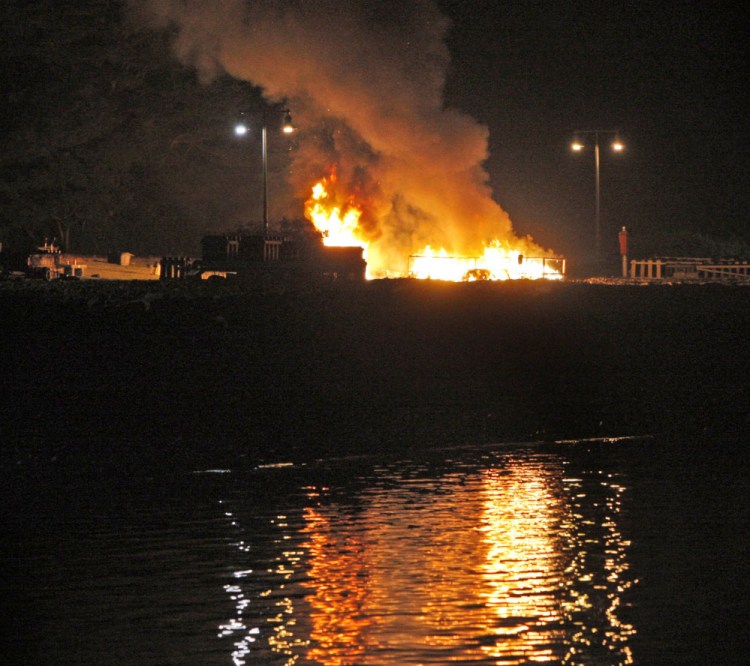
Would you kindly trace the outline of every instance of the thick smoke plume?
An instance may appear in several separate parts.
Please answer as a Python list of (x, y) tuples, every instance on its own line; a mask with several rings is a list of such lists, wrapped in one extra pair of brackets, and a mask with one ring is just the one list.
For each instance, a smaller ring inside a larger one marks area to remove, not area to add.
[(310, 187), (335, 166), (337, 174), (336, 196), (343, 202), (354, 193), (365, 208), (362, 224), (371, 243), (368, 259), (372, 273), (405, 273), (409, 255), (428, 245), (462, 255), (479, 255), (485, 243), (496, 239), (524, 252), (542, 253), (529, 239), (517, 239), (508, 216), (492, 198), (483, 164), (487, 156), (488, 129), (459, 111), (444, 107), (443, 92), (449, 56), (444, 40), (450, 24), (431, 0), (381, 0), (377, 2), (326, 0), (132, 0), (133, 8), (153, 26), (175, 31), (174, 51), (183, 62), (195, 67), (205, 81), (225, 72), (262, 88), (269, 102), (287, 100), (302, 131), (294, 158), (292, 183), (301, 199), (309, 197)]

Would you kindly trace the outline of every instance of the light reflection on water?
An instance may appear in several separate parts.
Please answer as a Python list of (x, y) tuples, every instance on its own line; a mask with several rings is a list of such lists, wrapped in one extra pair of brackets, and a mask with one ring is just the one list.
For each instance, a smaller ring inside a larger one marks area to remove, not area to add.
[(370, 457), (249, 470), (214, 468), (117, 476), (48, 472), (19, 482), (4, 505), (4, 543), (10, 551), (0, 567), (0, 585), (10, 625), (0, 636), (2, 663), (147, 666), (253, 664), (514, 664), (539, 662), (596, 665), (639, 663), (745, 663), (747, 652), (750, 466), (745, 450), (720, 453), (693, 446), (691, 453), (656, 440), (651, 443), (513, 446), (433, 452), (404, 459)]
[(262, 511), (236, 485), (221, 505), (229, 527), (244, 537), (231, 543), (243, 555), (224, 589), (234, 610), (218, 627), (218, 635), (227, 645), (235, 665), (255, 662), (341, 664), (465, 663), (520, 664), (532, 662), (633, 664), (630, 638), (637, 630), (621, 616), (628, 589), (635, 584), (628, 565), (629, 540), (623, 535), (621, 515), (627, 500), (627, 480), (595, 469), (569, 473), (569, 462), (561, 454), (512, 450), (449, 462), (437, 468), (423, 462), (403, 462), (360, 469), (354, 476), (321, 481), (314, 470), (276, 471), (272, 474), (299, 474), (299, 482), (284, 480), (290, 493)]

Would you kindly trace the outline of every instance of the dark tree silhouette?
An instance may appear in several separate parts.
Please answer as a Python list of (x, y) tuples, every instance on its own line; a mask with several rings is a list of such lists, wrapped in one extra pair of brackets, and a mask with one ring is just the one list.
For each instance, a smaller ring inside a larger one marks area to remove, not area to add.
[[(168, 35), (146, 31), (131, 24), (120, 0), (91, 0), (84, 2), (41, 0), (34, 3), (6, 0), (0, 10), (3, 37), (0, 58), (6, 101), (2, 123), (7, 148), (0, 158), (0, 241), (36, 243), (55, 236), (70, 251), (98, 253), (117, 248), (143, 253), (196, 253), (202, 234), (259, 219), (261, 190), (260, 147), (256, 136), (243, 143), (235, 141), (230, 129), (239, 109), (262, 104), (258, 89), (226, 77), (204, 86), (171, 56)], [(281, 152), (270, 160), (274, 180), (286, 165)]]

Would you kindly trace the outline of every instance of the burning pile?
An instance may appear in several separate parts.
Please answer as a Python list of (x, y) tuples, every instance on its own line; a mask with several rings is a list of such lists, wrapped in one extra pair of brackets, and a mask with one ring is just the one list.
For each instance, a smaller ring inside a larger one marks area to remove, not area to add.
[(269, 102), (289, 104), (301, 131), (292, 159), (289, 182), (294, 191), (285, 210), (274, 210), (271, 215), (297, 217), (299, 200), (307, 200), (306, 215), (320, 231), (327, 245), (357, 245), (365, 248), (369, 277), (415, 276), (458, 280), (553, 276), (554, 272), (542, 258), (535, 263), (525, 257), (553, 257), (530, 239), (517, 237), (507, 214), (494, 200), (483, 165), (488, 155), (488, 129), (456, 109), (444, 107), (443, 92), (450, 55), (444, 41), (450, 25), (433, 0), (382, 0), (376, 3), (342, 3), (337, 0), (258, 0), (225, 0), (219, 4), (200, 1), (129, 0), (152, 25), (173, 30), (176, 52), (185, 62), (197, 67), (204, 81), (225, 73), (260, 87)]

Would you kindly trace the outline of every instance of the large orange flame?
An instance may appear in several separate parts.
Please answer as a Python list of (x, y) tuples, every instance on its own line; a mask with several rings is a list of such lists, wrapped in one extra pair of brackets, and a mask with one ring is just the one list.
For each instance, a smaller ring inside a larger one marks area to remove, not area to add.
[(328, 246), (367, 247), (368, 243), (362, 236), (359, 224), (362, 213), (362, 209), (352, 200), (346, 201), (341, 204), (335, 201), (332, 192), (337, 179), (335, 171), (329, 176), (324, 178), (313, 186), (311, 197), (307, 200), (305, 208), (306, 216), (322, 235), (324, 244)]
[[(389, 277), (407, 277), (453, 281), (470, 281), (520, 279), (561, 279), (564, 274), (564, 259), (554, 256), (527, 257), (523, 253), (524, 242), (518, 239), (517, 248), (496, 239), (485, 242), (482, 252), (476, 256), (458, 256), (450, 254), (443, 248), (436, 250), (429, 245), (416, 249), (408, 258), (408, 271), (404, 273), (389, 271)], [(355, 246), (364, 248), (364, 256), (368, 263), (368, 278), (377, 277), (370, 273), (368, 255), (378, 250), (367, 237), (361, 224), (363, 208), (352, 195), (341, 197), (337, 190), (337, 179), (335, 170), (328, 176), (323, 178), (312, 187), (311, 194), (305, 205), (305, 216), (322, 235), (324, 244), (328, 246)]]

